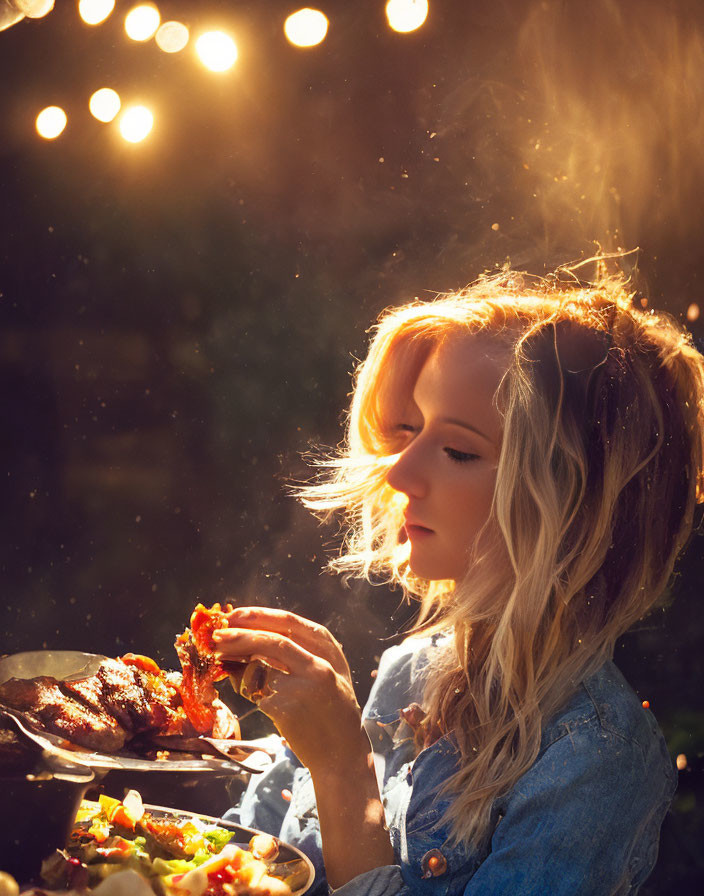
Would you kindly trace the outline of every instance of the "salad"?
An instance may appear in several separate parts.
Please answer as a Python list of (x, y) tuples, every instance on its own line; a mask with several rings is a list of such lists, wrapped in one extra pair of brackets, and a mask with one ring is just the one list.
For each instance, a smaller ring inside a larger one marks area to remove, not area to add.
[(130, 870), (142, 876), (158, 896), (290, 896), (308, 881), (308, 865), (301, 859), (277, 863), (279, 844), (274, 837), (260, 833), (251, 837), (247, 850), (233, 842), (234, 832), (194, 816), (146, 810), (137, 791), (130, 791), (122, 801), (101, 794), (97, 802), (83, 800), (67, 848), (56, 852), (42, 864), (42, 879), (46, 885), (55, 889), (94, 887), (121, 871)]

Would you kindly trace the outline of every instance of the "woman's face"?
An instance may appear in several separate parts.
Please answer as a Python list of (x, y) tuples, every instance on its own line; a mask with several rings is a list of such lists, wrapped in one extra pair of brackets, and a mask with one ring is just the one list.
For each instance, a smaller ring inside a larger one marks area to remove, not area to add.
[(411, 543), (410, 566), (414, 575), (431, 580), (462, 578), (469, 566), (469, 550), (489, 514), (495, 484), (501, 437), (500, 416), (491, 401), (509, 362), (499, 362), (490, 354), (491, 342), (487, 337), (458, 334), (435, 346), (421, 369), (412, 391), (412, 395), (394, 423), (406, 443), (387, 475), (388, 484), (408, 498), (405, 513), (405, 533)]

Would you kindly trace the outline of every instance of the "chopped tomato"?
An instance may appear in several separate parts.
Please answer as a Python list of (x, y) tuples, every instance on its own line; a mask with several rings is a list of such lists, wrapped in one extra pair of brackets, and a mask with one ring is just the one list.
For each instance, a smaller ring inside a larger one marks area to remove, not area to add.
[(127, 665), (131, 665), (158, 676), (163, 675), (162, 671), (156, 662), (152, 659), (143, 655), (128, 653), (118, 658)]

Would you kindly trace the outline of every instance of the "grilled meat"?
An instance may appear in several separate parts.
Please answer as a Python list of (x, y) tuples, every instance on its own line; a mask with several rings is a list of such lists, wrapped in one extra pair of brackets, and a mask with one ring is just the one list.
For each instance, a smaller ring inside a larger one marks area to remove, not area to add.
[(42, 676), (32, 679), (11, 679), (0, 685), (0, 703), (24, 713), (38, 726), (73, 743), (103, 752), (115, 752), (123, 747), (127, 737), (127, 731), (104, 707), (87, 705), (71, 692), (63, 689), (64, 684), (48, 676)]
[(212, 630), (227, 625), (226, 612), (217, 604), (209, 611), (199, 603), (191, 618), (191, 627), (176, 639), (176, 647), (184, 674), (165, 672), (150, 658), (133, 654), (116, 659), (105, 659), (94, 674), (79, 680), (62, 681), (46, 676), (26, 680), (12, 679), (0, 685), (0, 703), (24, 713), (34, 724), (75, 744), (100, 752), (117, 752), (134, 738), (136, 743), (148, 744), (151, 739), (163, 737), (188, 739), (203, 733), (219, 738), (240, 738), (238, 719), (218, 697), (214, 682), (225, 678), (227, 674), (213, 654)]
[[(119, 660), (108, 659), (103, 662), (95, 674), (84, 679), (72, 681), (59, 681), (46, 675), (32, 679), (11, 679), (0, 686), (0, 703), (22, 712), (38, 727), (83, 747), (100, 752), (111, 753), (119, 751), (133, 738), (147, 744), (151, 738), (162, 736), (191, 738), (197, 733), (186, 713), (179, 690), (166, 676), (157, 676)], [(203, 732), (219, 737), (239, 737), (238, 721), (226, 706), (216, 699), (210, 709), (214, 723)]]
[(133, 734), (164, 728), (176, 709), (170, 705), (174, 695), (170, 695), (166, 687), (158, 677), (118, 660), (108, 660), (102, 663), (96, 674), (102, 685), (103, 705), (123, 726)]

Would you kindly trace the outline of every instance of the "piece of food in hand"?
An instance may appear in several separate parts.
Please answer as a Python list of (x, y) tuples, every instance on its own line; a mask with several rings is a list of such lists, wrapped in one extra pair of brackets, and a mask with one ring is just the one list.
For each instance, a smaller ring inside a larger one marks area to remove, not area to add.
[[(223, 607), (217, 602), (209, 609), (199, 602), (191, 615), (190, 626), (176, 638), (175, 646), (182, 668), (183, 678), (180, 690), (185, 710), (192, 724), (201, 735), (212, 731), (214, 737), (239, 737), (239, 725), (235, 734), (232, 730), (231, 720), (222, 710), (214, 683), (227, 677), (228, 673), (215, 654), (217, 648), (212, 636), (215, 630), (228, 627), (228, 614), (233, 608), (231, 603)], [(230, 734), (221, 733), (224, 729), (230, 728)]]

